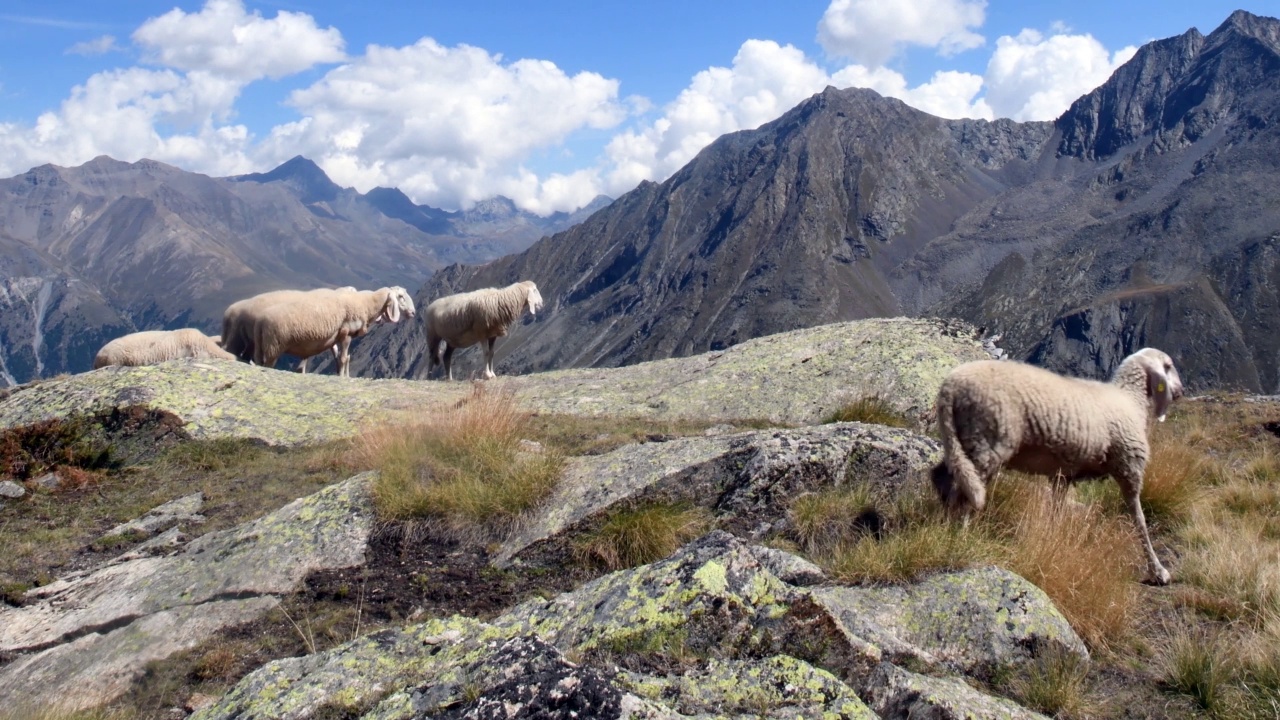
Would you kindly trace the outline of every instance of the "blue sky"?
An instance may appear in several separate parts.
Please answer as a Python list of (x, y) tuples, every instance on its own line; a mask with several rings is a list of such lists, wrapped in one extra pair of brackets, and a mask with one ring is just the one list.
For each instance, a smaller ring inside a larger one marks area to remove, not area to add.
[(1238, 7), (1261, 15), (1279, 15), (1275, 0), (1249, 5), (1208, 0), (1161, 2), (1016, 2), (1000, 0), (792, 0), (786, 3), (698, 0), (622, 3), (579, 0), (367, 2), (222, 0), (105, 2), (6, 0), (0, 7), (0, 178), (46, 162), (71, 167), (103, 153), (128, 162), (147, 157), (215, 176), (265, 170), (299, 153), (317, 161), (338, 183), (366, 191), (377, 185), (401, 187), (417, 202), (453, 209), (502, 193), (535, 213), (575, 209), (600, 192), (616, 197), (644, 179), (664, 180), (719, 134), (766, 123), (828, 84), (869, 87), (942, 117), (1052, 119), (1104, 79), (1141, 44), (1195, 27), (1207, 35)]

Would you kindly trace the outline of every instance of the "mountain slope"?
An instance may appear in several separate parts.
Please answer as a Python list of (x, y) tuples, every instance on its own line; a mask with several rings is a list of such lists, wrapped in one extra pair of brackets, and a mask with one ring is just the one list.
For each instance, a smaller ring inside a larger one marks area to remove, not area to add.
[[(520, 223), (528, 215), (513, 209), (501, 231), (450, 219), (439, 233), (429, 233), (381, 209), (376, 199), (336, 185), (310, 160), (295, 158), (268, 173), (218, 179), (191, 173), (155, 161), (119, 162), (103, 156), (73, 169), (44, 165), (0, 184), (0, 386), (45, 375), (89, 369), (94, 352), (107, 340), (133, 330), (191, 326), (216, 334), (222, 311), (230, 302), (267, 289), (345, 285), (418, 287), (434, 270), (454, 262), (482, 262), (527, 245), (547, 231), (562, 228), (571, 218), (565, 214)], [(401, 198), (404, 213), (450, 215)]]
[[(1097, 90), (1079, 99), (1053, 124), (940, 120), (869, 91), (826, 89), (770, 124), (722, 137), (664, 184), (644, 184), (577, 228), (542, 240), (523, 253), (479, 267), (456, 267), (438, 274), (417, 295), (420, 304), (446, 293), (533, 278), (549, 303), (544, 316), (515, 328), (499, 346), (499, 371), (511, 373), (559, 367), (618, 365), (721, 348), (759, 335), (831, 321), (881, 315), (957, 315), (1003, 335), (1002, 346), (1021, 358), (1089, 376), (1107, 374), (1123, 355), (1148, 343), (1173, 352), (1192, 388), (1214, 385), (1273, 391), (1280, 385), (1280, 337), (1272, 327), (1278, 302), (1275, 244), (1280, 235), (1280, 22), (1238, 11), (1208, 37), (1195, 30), (1147, 45)], [(368, 373), (421, 376), (422, 329), (403, 327), (368, 342), (358, 361)]]

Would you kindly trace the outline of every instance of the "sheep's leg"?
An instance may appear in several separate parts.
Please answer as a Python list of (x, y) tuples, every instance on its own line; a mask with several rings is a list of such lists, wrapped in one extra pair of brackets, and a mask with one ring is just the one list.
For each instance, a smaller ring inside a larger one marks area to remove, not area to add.
[(1171, 581), (1171, 576), (1167, 569), (1160, 563), (1152, 545), (1140, 500), (1142, 483), (1140, 475), (1137, 480), (1119, 474), (1117, 478), (1134, 523), (1139, 532), (1142, 543), (1147, 556), (1148, 570), (1146, 581), (1156, 585), (1166, 585)]
[(350, 377), (349, 363), (350, 357), (349, 351), (351, 340), (351, 336), (345, 336), (338, 344), (334, 346), (334, 351), (337, 357), (338, 374), (342, 377)]
[(306, 374), (307, 365), (308, 365), (309, 358), (302, 358), (299, 362), (297, 370), (302, 374)]
[(492, 366), (496, 337), (492, 337), (487, 340), (485, 355), (485, 369), (484, 373), (486, 379), (491, 379), (497, 376), (493, 371)]
[(446, 342), (444, 346), (442, 357), (442, 362), (444, 366), (446, 380), (453, 380), (451, 365), (454, 349), (452, 345)]

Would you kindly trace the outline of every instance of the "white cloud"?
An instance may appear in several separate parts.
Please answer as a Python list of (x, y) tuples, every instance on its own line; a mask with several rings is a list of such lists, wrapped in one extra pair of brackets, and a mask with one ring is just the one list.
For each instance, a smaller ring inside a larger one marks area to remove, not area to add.
[(88, 56), (102, 55), (114, 51), (120, 50), (120, 48), (116, 43), (116, 38), (111, 35), (103, 35), (93, 40), (81, 42), (74, 45), (67, 49), (66, 53)]
[(818, 25), (818, 41), (829, 55), (851, 58), (859, 63), (873, 67), (881, 65), (908, 44), (936, 48), (945, 56), (984, 45), (984, 38), (972, 30), (982, 26), (985, 20), (986, 0), (898, 0), (892, 3), (881, 0), (832, 0)]
[(988, 64), (985, 78), (987, 101), (998, 116), (1020, 120), (1051, 120), (1061, 115), (1074, 100), (1098, 87), (1121, 65), (1136, 53), (1137, 47), (1128, 47), (1111, 54), (1091, 35), (1056, 34), (1046, 38), (1035, 30), (1025, 29), (1016, 36), (1002, 36), (997, 42), (997, 47)]
[(983, 77), (974, 74), (952, 71), (939, 71), (926, 83), (910, 89), (905, 77), (894, 71), (883, 67), (871, 69), (860, 65), (851, 65), (833, 74), (832, 81), (837, 87), (860, 87), (873, 89), (883, 95), (896, 98), (919, 110), (944, 118), (975, 118), (992, 119), (994, 115), (983, 99), (977, 98), (983, 87)]
[(299, 72), (320, 63), (338, 62), (344, 58), (342, 35), (334, 28), (320, 29), (310, 15), (281, 11), (272, 19), (263, 18), (258, 12), (247, 13), (242, 0), (209, 0), (198, 13), (188, 13), (176, 8), (161, 16), (148, 20), (133, 33), (134, 42), (146, 49), (145, 59), (152, 63), (182, 70), (207, 72), (246, 82), (266, 77), (278, 78)]
[(773, 41), (749, 40), (739, 48), (731, 68), (713, 67), (698, 73), (687, 88), (665, 108), (663, 116), (646, 128), (626, 131), (615, 137), (606, 148), (610, 165), (605, 192), (615, 196), (646, 179), (662, 179), (684, 165), (705, 146), (724, 133), (758, 126), (773, 119), (827, 85), (830, 80), (826, 72), (807, 59), (801, 51), (789, 45), (782, 46)]
[(598, 190), (590, 172), (537, 179), (521, 165), (534, 151), (563, 143), (574, 132), (582, 128), (607, 129), (624, 120), (628, 111), (618, 99), (618, 81), (587, 71), (570, 76), (548, 61), (523, 59), (508, 63), (482, 49), (463, 45), (449, 49), (426, 37), (410, 47), (393, 48), (370, 45), (365, 55), (330, 71), (312, 86), (295, 91), (288, 102), (304, 116), (300, 121), (275, 128), (263, 149), (265, 156), (279, 161), (300, 153), (316, 160), (336, 182), (366, 191), (376, 185), (397, 185), (418, 202), (447, 207), (464, 207), (498, 193), (506, 194), (522, 206), (536, 212), (572, 209), (570, 199), (591, 198)]

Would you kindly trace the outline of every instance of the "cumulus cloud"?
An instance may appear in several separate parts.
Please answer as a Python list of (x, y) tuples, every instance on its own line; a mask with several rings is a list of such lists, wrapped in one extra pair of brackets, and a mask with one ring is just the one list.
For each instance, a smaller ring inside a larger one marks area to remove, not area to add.
[(330, 71), (314, 85), (292, 92), (289, 102), (304, 118), (276, 128), (264, 145), (264, 156), (282, 159), (301, 153), (316, 160), (336, 181), (365, 191), (376, 185), (396, 185), (419, 202), (455, 208), (504, 192), (522, 206), (539, 213), (569, 208), (567, 198), (594, 196), (594, 185), (573, 192), (566, 186), (587, 182), (588, 175), (570, 174), (535, 183), (521, 164), (536, 150), (562, 144), (570, 134), (582, 128), (604, 129), (616, 126), (628, 113), (618, 98), (619, 82), (588, 71), (569, 76), (550, 61), (523, 59), (503, 64), (501, 57), (471, 46), (446, 47), (427, 37), (410, 46), (397, 48), (370, 46), (365, 55)]
[(1037, 31), (1026, 28), (1016, 36), (1000, 37), (985, 74), (987, 102), (998, 116), (1021, 120), (1051, 120), (1061, 115), (1074, 100), (1098, 87), (1122, 64), (1134, 56), (1138, 48), (1130, 46), (1112, 53), (1090, 35), (1055, 34), (1047, 38)]
[(120, 50), (115, 37), (111, 35), (104, 35), (95, 39), (74, 44), (65, 52), (68, 54), (75, 54), (87, 56), (103, 55), (109, 52)]
[(615, 136), (606, 149), (609, 166), (605, 180), (605, 192), (615, 196), (644, 180), (662, 180), (680, 168), (715, 138), (732, 131), (756, 127), (774, 119), (828, 85), (869, 88), (887, 96), (896, 97), (917, 108), (944, 117), (992, 117), (991, 111), (982, 100), (975, 99), (982, 87), (982, 78), (972, 74), (948, 71), (936, 73), (929, 82), (911, 89), (905, 77), (891, 69), (851, 65), (830, 75), (793, 46), (783, 46), (771, 41), (749, 40), (741, 46), (730, 68), (714, 67), (697, 74), (688, 87), (664, 110), (662, 116), (644, 128), (627, 130)]
[(334, 28), (320, 29), (310, 15), (280, 11), (275, 18), (266, 19), (257, 12), (247, 13), (242, 0), (209, 0), (199, 12), (188, 13), (176, 8), (161, 16), (148, 20), (133, 33), (133, 40), (146, 51), (144, 58), (151, 63), (182, 70), (207, 72), (246, 82), (266, 77), (279, 78), (302, 71), (317, 64), (336, 62), (344, 59), (342, 35)]
[(985, 22), (985, 0), (900, 0), (893, 2), (878, 0), (832, 0), (819, 23), (818, 41), (829, 55), (850, 58), (861, 64), (877, 68), (906, 46), (913, 45), (935, 48), (945, 56), (984, 45), (984, 37), (973, 31)]

